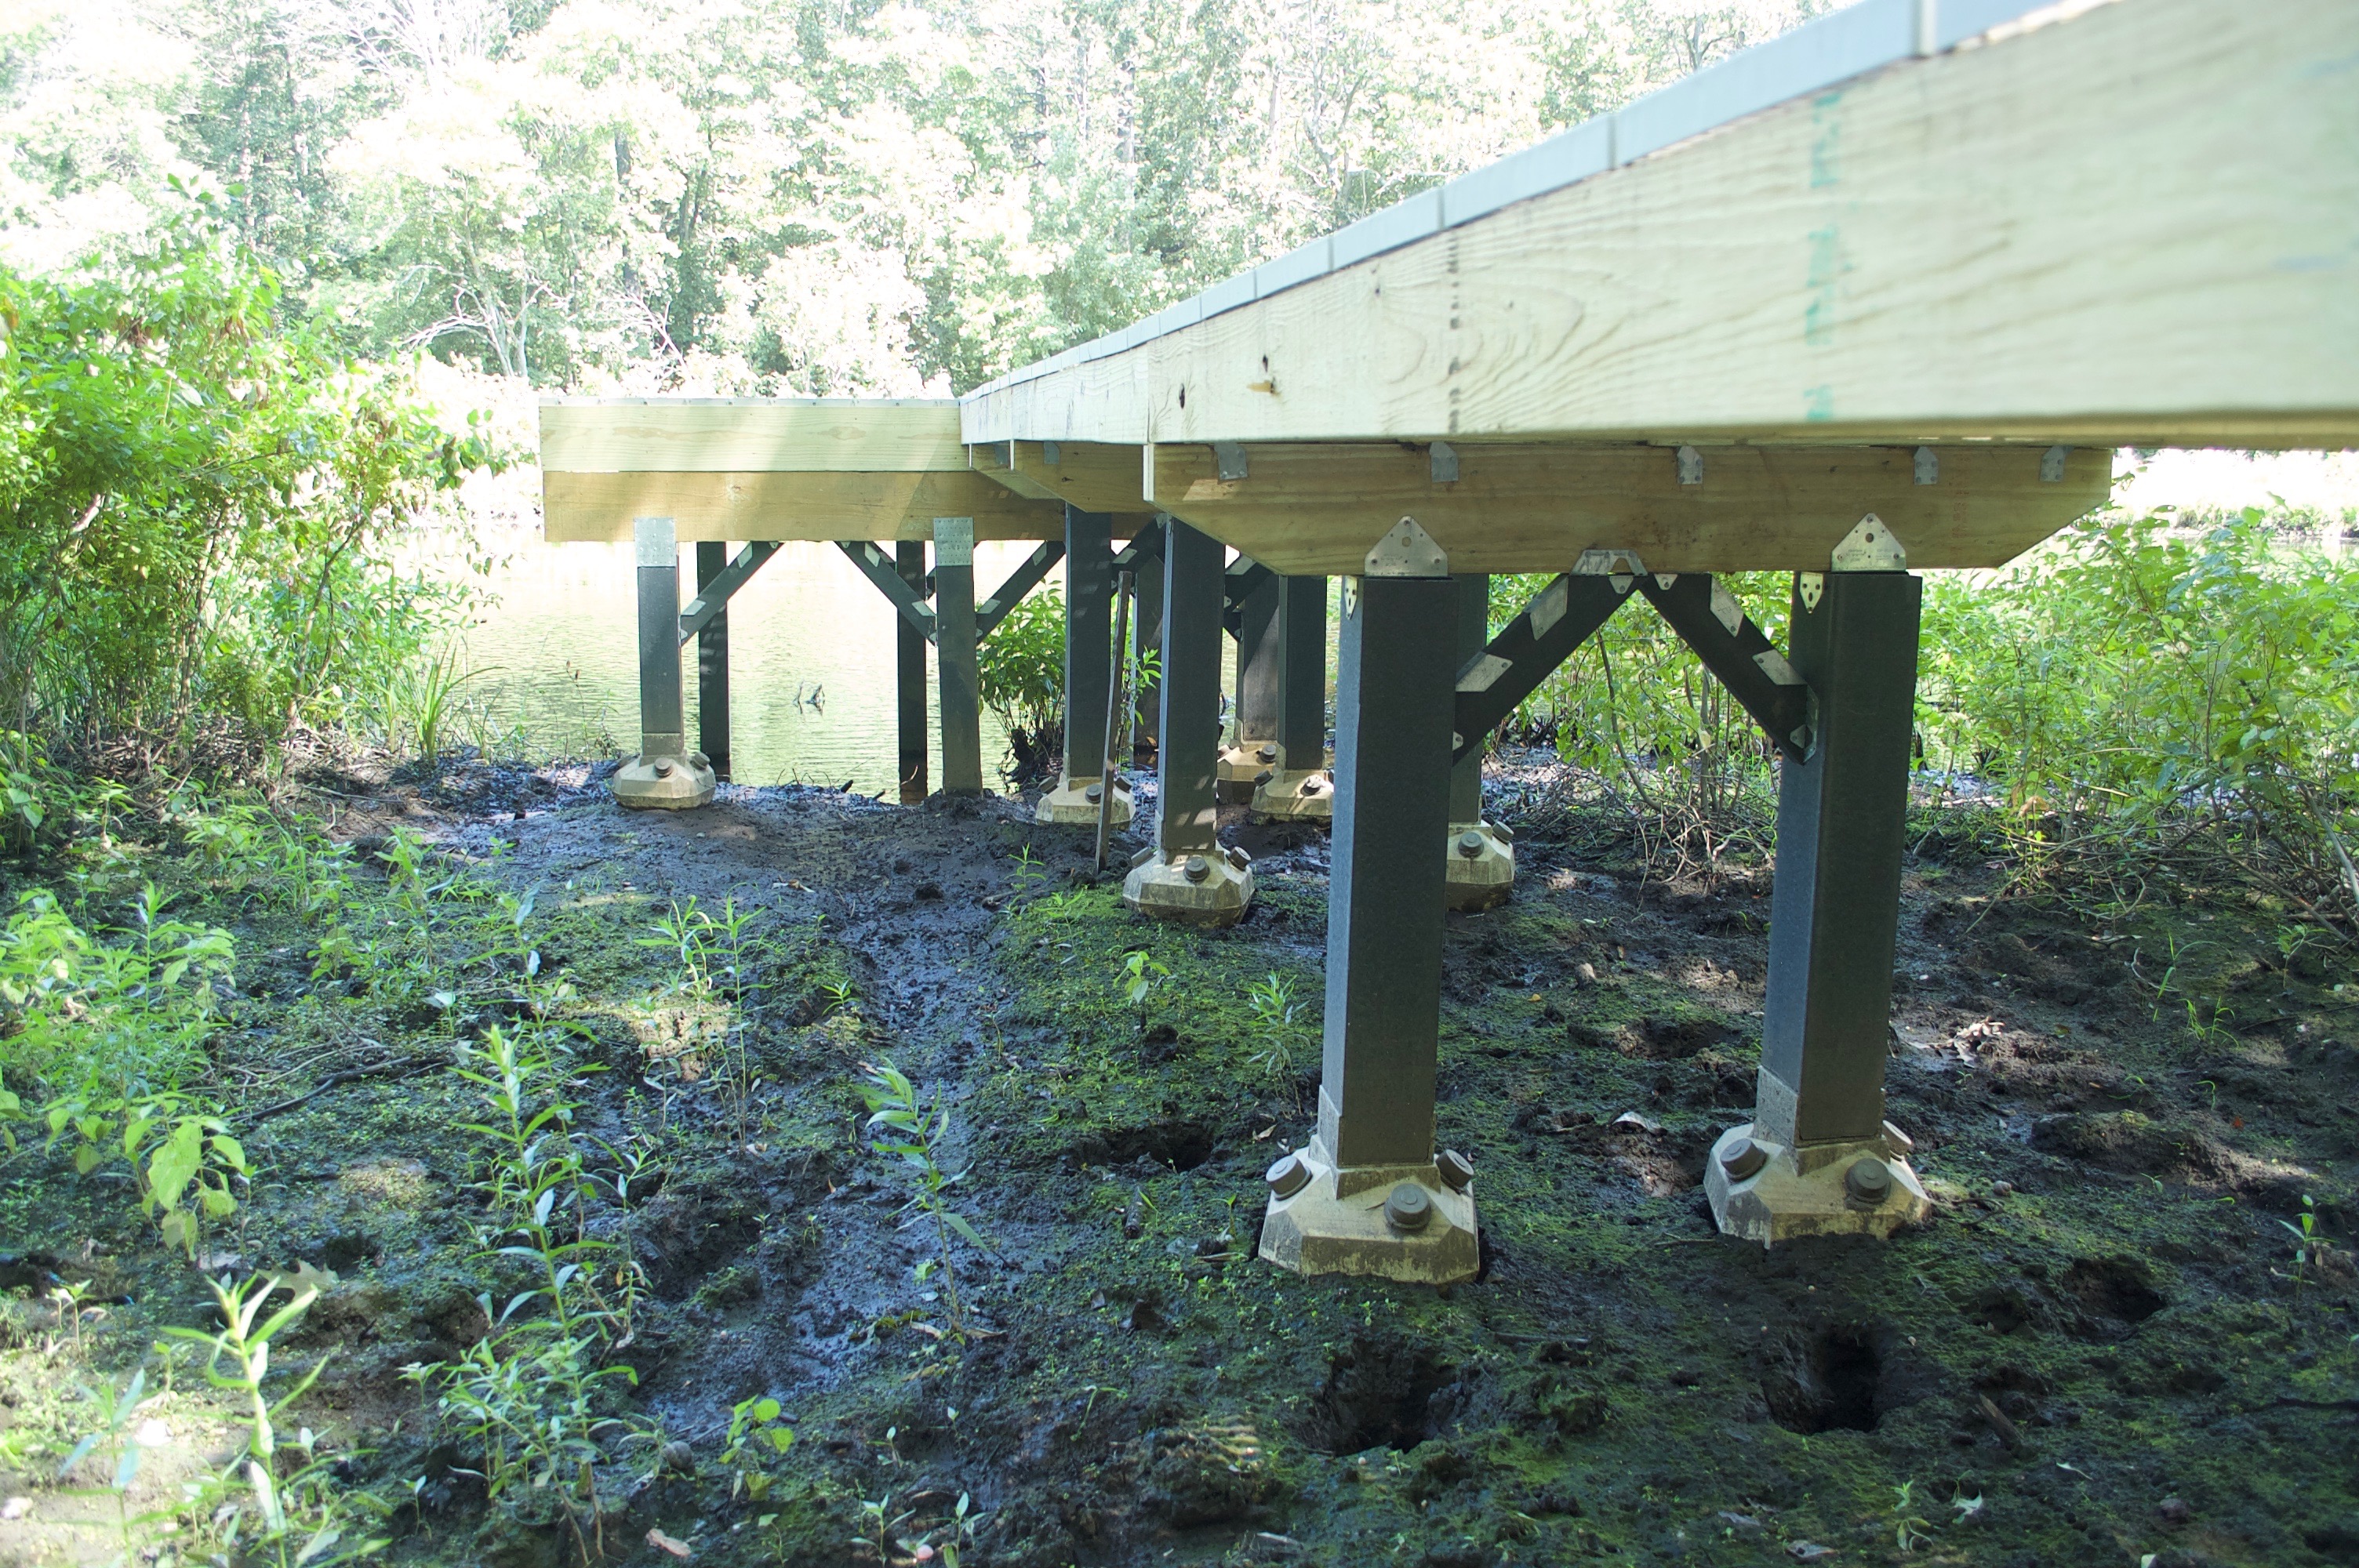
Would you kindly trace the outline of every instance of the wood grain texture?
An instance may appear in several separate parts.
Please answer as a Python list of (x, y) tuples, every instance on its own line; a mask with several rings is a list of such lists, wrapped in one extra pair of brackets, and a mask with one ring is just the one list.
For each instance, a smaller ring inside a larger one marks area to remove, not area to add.
[(634, 399), (544, 402), (540, 406), (540, 454), (544, 470), (574, 472), (952, 471), (968, 468), (955, 403), (950, 400)]
[(2359, 6), (2343, 0), (2118, 0), (1995, 42), (1898, 65), (1723, 127), (1624, 167), (1113, 355), (971, 399), (963, 408), (966, 437), (1122, 442), (1409, 438), (1907, 442), (1980, 437), (2082, 444), (2359, 445)]
[(545, 536), (551, 542), (629, 539), (635, 516), (672, 516), (681, 540), (932, 540), (936, 516), (972, 516), (977, 539), (1062, 539), (1062, 503), (1023, 499), (984, 476), (962, 470), (949, 473), (714, 472), (544, 472)]
[(1155, 509), (1146, 498), (1139, 446), (1074, 442), (1059, 442), (1058, 462), (1049, 463), (1042, 442), (1012, 441), (1014, 471), (1027, 481), (1047, 490), (1084, 511), (1100, 514), (1150, 514)]
[(1458, 482), (1433, 484), (1429, 452), (1418, 444), (1247, 446), (1248, 478), (1220, 481), (1209, 446), (1158, 444), (1151, 450), (1154, 503), (1281, 574), (1356, 575), (1369, 547), (1403, 515), (1412, 516), (1444, 547), (1454, 572), (1562, 571), (1593, 546), (1634, 549), (1651, 570), (1673, 572), (1826, 568), (1832, 547), (1866, 513), (1875, 513), (1902, 542), (1913, 568), (2000, 565), (2104, 501), (2111, 484), (2111, 451), (2086, 448), (2070, 453), (2060, 481), (2041, 481), (2039, 450), (1995, 446), (1940, 449), (1936, 483), (1917, 484), (1913, 448), (1718, 447), (1702, 449), (1703, 482), (1680, 484), (1674, 450), (1661, 447), (1460, 446)]

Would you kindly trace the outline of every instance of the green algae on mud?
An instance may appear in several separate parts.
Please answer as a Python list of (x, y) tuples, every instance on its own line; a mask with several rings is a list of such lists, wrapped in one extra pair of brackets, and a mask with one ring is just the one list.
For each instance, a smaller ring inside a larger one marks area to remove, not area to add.
[[(397, 790), (339, 816), (336, 834), (375, 848), (385, 820), (424, 825), (451, 859), (454, 911), (538, 889), (526, 929), (586, 1065), (578, 1131), (648, 1162), (650, 1180), (583, 1217), (640, 1271), (629, 1414), (666, 1443), (614, 1452), (597, 1478), (614, 1561), (669, 1562), (653, 1530), (710, 1562), (842, 1563), (955, 1548), (964, 1563), (1793, 1562), (1815, 1543), (1847, 1562), (2336, 1563), (2354, 1560), (2353, 1275), (2336, 1245), (2294, 1278), (2287, 1229), (2309, 1194), (2331, 1240), (2349, 1237), (2359, 1023), (2332, 966), (2306, 974), (2271, 944), (2272, 912), (2224, 897), (2141, 910), (2104, 927), (1995, 894), (2000, 877), (1969, 859), (1911, 865), (1889, 1090), (1940, 1204), (1933, 1223), (1884, 1245), (1821, 1240), (1765, 1253), (1714, 1236), (1696, 1182), (1713, 1135), (1745, 1114), (1757, 1053), (1767, 877), (1669, 888), (1527, 827), (1516, 901), (1449, 924), (1438, 1116), (1441, 1139), (1475, 1160), (1485, 1274), (1449, 1292), (1282, 1275), (1254, 1259), (1266, 1164), (1308, 1132), (1323, 945), (1325, 847), (1314, 831), (1245, 828), (1262, 891), (1245, 924), (1220, 933), (1138, 925), (1086, 871), (1086, 848), (1005, 801), (896, 809), (823, 791), (730, 791), (705, 813), (631, 817), (588, 794), (516, 821), (495, 799), (457, 813)], [(351, 1479), (387, 1498), (398, 1562), (558, 1563), (575, 1550), (545, 1519), (484, 1509), (473, 1464), (401, 1368), (453, 1356), (484, 1329), (477, 1293), (515, 1288), (485, 1248), (466, 1094), (444, 1064), (505, 1005), (450, 925), (463, 1003), (309, 977), (315, 928), (157, 852), (147, 869), (240, 938), (240, 996), (213, 1053), (233, 1122), (309, 1090), (345, 1062), (388, 1066), (255, 1122), (247, 1147), (265, 1164), (233, 1245), (241, 1267), (325, 1267), (339, 1275), (290, 1352), (338, 1354), (300, 1415), (350, 1452)], [(48, 1508), (33, 1446), (68, 1439), (76, 1407), (58, 1385), (137, 1360), (163, 1325), (196, 1321), (202, 1284), (161, 1249), (120, 1186), (41, 1154), (19, 1152), (0, 1200), (10, 1251), (118, 1296), (73, 1372), (38, 1302), (14, 1303), (7, 1488)], [(861, 1064), (886, 1059), (945, 1097), (960, 1206), (989, 1245), (958, 1258), (982, 1335), (949, 1337), (902, 1181), (862, 1136)], [(687, 898), (758, 910), (756, 960), (734, 996), (759, 1077), (746, 1148), (647, 927)], [(1271, 1071), (1248, 988), (1277, 972), (1309, 1005), (1283, 1070)], [(725, 1455), (731, 1408), (767, 1395), (799, 1438), (783, 1456)], [(381, 866), (364, 857), (349, 919), (364, 934), (392, 907)], [(1144, 949), (1173, 972), (1139, 1010), (1119, 989), (1125, 955)]]

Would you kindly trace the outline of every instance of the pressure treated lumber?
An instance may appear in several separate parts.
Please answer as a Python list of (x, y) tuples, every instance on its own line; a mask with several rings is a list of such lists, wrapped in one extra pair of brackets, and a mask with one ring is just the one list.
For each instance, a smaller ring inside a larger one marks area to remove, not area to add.
[(1081, 439), (1107, 443), (1397, 438), (1915, 442), (1984, 436), (2043, 445), (2359, 445), (2359, 8), (2343, 0), (2115, 0), (1974, 47), (1890, 66), (1125, 350), (969, 397), (962, 427), (969, 441)]
[(1932, 483), (1922, 483), (1916, 448), (1709, 447), (1696, 449), (1701, 482), (1681, 482), (1677, 451), (1650, 446), (1463, 445), (1456, 448), (1458, 481), (1436, 484), (1430, 451), (1414, 444), (1249, 444), (1245, 479), (1223, 481), (1209, 446), (1158, 444), (1147, 449), (1145, 476), (1153, 503), (1284, 575), (1356, 575), (1371, 544), (1402, 516), (1412, 516), (1445, 549), (1453, 572), (1495, 573), (1568, 569), (1586, 548), (1627, 548), (1659, 573), (1826, 568), (1832, 546), (1871, 511), (1902, 541), (1912, 568), (1998, 566), (2104, 501), (2111, 481), (2111, 452), (2080, 448), (2063, 454), (2060, 480), (2042, 479), (2045, 449), (1991, 445), (1941, 447), (1931, 451)]
[(994, 477), (1013, 484), (1022, 492), (1038, 489), (1088, 511), (1109, 514), (1137, 514), (1152, 512), (1142, 485), (1140, 451), (1136, 446), (1071, 441), (1054, 444), (1054, 461), (1049, 447), (1039, 442), (1017, 441), (974, 449), (978, 452), (1007, 454), (1004, 467), (991, 471)]
[(550, 542), (627, 539), (635, 515), (673, 516), (681, 540), (931, 540), (936, 516), (973, 517), (976, 540), (1061, 538), (1062, 503), (1026, 499), (966, 467), (962, 448), (957, 470), (924, 472), (656, 471), (592, 472), (544, 469), (544, 535)]
[(881, 472), (953, 471), (968, 468), (954, 400), (662, 398), (658, 399), (551, 399), (539, 407), (541, 460), (545, 470), (578, 472), (669, 471), (714, 472), (777, 470)]

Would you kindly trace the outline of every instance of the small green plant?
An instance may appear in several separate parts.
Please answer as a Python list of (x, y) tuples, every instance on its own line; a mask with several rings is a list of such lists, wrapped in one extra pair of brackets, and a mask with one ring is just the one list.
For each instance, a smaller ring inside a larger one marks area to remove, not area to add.
[(1146, 1027), (1149, 1002), (1156, 992), (1172, 976), (1171, 968), (1152, 954), (1141, 948), (1126, 954), (1115, 978), (1115, 990), (1126, 1004), (1137, 1010), (1139, 1029), (1143, 1033)]
[(2294, 1271), (2292, 1278), (2298, 1292), (2304, 1282), (2306, 1269), (2320, 1260), (2333, 1244), (2332, 1240), (2321, 1233), (2318, 1227), (2314, 1200), (2310, 1194), (2302, 1195), (2302, 1211), (2296, 1221), (2277, 1220), (2278, 1224), (2291, 1234)]
[[(310, 1568), (373, 1555), (388, 1543), (385, 1539), (345, 1541), (353, 1520), (334, 1489), (327, 1463), (318, 1454), (310, 1429), (300, 1429), (295, 1445), (305, 1460), (292, 1476), (282, 1476), (277, 1420), (286, 1409), (310, 1389), (328, 1364), (324, 1355), (288, 1390), (273, 1400), (264, 1391), (274, 1338), (299, 1320), (317, 1298), (317, 1289), (305, 1286), (266, 1319), (260, 1314), (282, 1283), (277, 1276), (257, 1275), (237, 1283), (225, 1275), (210, 1282), (223, 1326), (215, 1332), (168, 1327), (168, 1336), (205, 1346), (210, 1352), (204, 1374), (210, 1386), (244, 1395), (248, 1430), (245, 1454), (199, 1494), (220, 1529), (230, 1561), (273, 1563), (276, 1568)], [(240, 1479), (250, 1504), (237, 1501)]]
[(715, 1078), (727, 1098), (738, 1149), (751, 1142), (751, 1105), (760, 1076), (751, 1048), (749, 1022), (741, 1001), (751, 990), (748, 931), (760, 912), (738, 910), (733, 899), (726, 901), (718, 917), (700, 907), (692, 896), (684, 905), (677, 903), (649, 928), (654, 935), (640, 939), (640, 945), (675, 953), (679, 971), (667, 989), (688, 1003), (692, 1013), (709, 1016), (715, 1008), (722, 1011), (716, 1052), (720, 1070)]
[(1292, 978), (1273, 972), (1248, 989), (1247, 1000), (1260, 1031), (1260, 1047), (1248, 1060), (1272, 1076), (1284, 1076), (1292, 1073), (1292, 1050), (1300, 1034), (1299, 1017), (1304, 1005), (1294, 998)]
[(765, 1395), (750, 1398), (734, 1406), (723, 1460), (734, 1469), (732, 1498), (742, 1493), (754, 1502), (763, 1501), (773, 1481), (769, 1475), (757, 1467), (753, 1457), (765, 1448), (773, 1455), (785, 1455), (798, 1440), (796, 1431), (782, 1421), (782, 1407), (777, 1400)]
[(550, 1028), (528, 1024), (512, 1033), (495, 1024), (454, 1071), (480, 1091), (491, 1117), (461, 1128), (485, 1141), (490, 1152), (481, 1186), (494, 1217), (480, 1232), (487, 1255), (525, 1259), (536, 1267), (538, 1281), (496, 1307), (489, 1294), (477, 1297), (486, 1331), (458, 1363), (408, 1368), (407, 1376), (439, 1387), (440, 1406), (476, 1444), (490, 1499), (508, 1507), (549, 1498), (558, 1503), (585, 1560), (592, 1558), (603, 1517), (592, 1474), (604, 1436), (646, 1436), (632, 1422), (601, 1409), (602, 1391), (613, 1380), (636, 1385), (636, 1370), (603, 1358), (629, 1340), (630, 1270), (624, 1271), (625, 1305), (618, 1307), (599, 1293), (596, 1270), (612, 1243), (587, 1235), (582, 1220), (592, 1187), (571, 1130), (576, 1107), (568, 1087), (582, 1072), (555, 1047)]
[(481, 669), (467, 667), (463, 650), (454, 644), (435, 654), (416, 657), (400, 665), (386, 691), (386, 726), (387, 741), (397, 747), (406, 739), (413, 743), (418, 759), (431, 767), (448, 747), (450, 735), (462, 719), (460, 695), (462, 688), (495, 666)]
[(1045, 862), (1033, 855), (1029, 845), (1018, 848), (1014, 869), (1010, 874), (1011, 894), (1019, 896), (1030, 891), (1049, 876)]
[(109, 1380), (102, 1380), (95, 1389), (85, 1387), (81, 1391), (95, 1407), (96, 1422), (92, 1430), (82, 1435), (56, 1470), (60, 1483), (86, 1458), (98, 1452), (105, 1464), (106, 1478), (100, 1488), (73, 1488), (72, 1495), (93, 1496), (102, 1491), (113, 1498), (123, 1553), (119, 1563), (133, 1563), (138, 1548), (135, 1531), (146, 1516), (136, 1517), (130, 1512), (128, 1493), (140, 1467), (141, 1448), (131, 1433), (132, 1422), (147, 1398), (145, 1368), (136, 1369), (120, 1390)]
[(1084, 889), (1074, 888), (1047, 896), (1039, 901), (1036, 906), (1044, 917), (1053, 922), (1060, 922), (1077, 917), (1086, 912), (1089, 895)]
[(916, 1191), (902, 1212), (914, 1214), (903, 1227), (930, 1218), (935, 1226), (936, 1257), (919, 1267), (920, 1282), (938, 1266), (942, 1276), (942, 1293), (953, 1334), (963, 1341), (969, 1334), (959, 1295), (951, 1239), (953, 1233), (982, 1251), (990, 1249), (973, 1225), (949, 1206), (947, 1193), (964, 1174), (945, 1172), (939, 1156), (950, 1127), (950, 1113), (940, 1103), (940, 1090), (928, 1101), (907, 1076), (886, 1063), (862, 1065), (869, 1079), (862, 1091), (871, 1114), (866, 1125), (874, 1152), (899, 1161), (915, 1178)]
[(1908, 1553), (1931, 1541), (1931, 1522), (1913, 1512), (1913, 1479), (1895, 1486), (1896, 1500), (1894, 1507), (1896, 1543), (1899, 1551)]

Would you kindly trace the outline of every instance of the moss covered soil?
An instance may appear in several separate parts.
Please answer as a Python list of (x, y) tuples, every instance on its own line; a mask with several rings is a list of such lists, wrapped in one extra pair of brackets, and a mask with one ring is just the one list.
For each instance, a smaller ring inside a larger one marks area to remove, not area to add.
[[(359, 855), (343, 925), (363, 943), (403, 921), (383, 850), (397, 823), (434, 843), (454, 973), (497, 892), (535, 893), (519, 938), (570, 989), (577, 1138), (606, 1181), (581, 1220), (636, 1292), (609, 1400), (641, 1430), (599, 1463), (592, 1551), (615, 1563), (2359, 1563), (2359, 1361), (2350, 1262), (2359, 1001), (2348, 953), (2278, 941), (2287, 915), (2244, 893), (2190, 889), (2104, 918), (2017, 896), (1962, 838), (1929, 831), (1908, 864), (1888, 1087), (1938, 1212), (1888, 1243), (1827, 1239), (1765, 1251), (1715, 1235), (1699, 1185), (1705, 1151), (1750, 1106), (1766, 952), (1767, 873), (1668, 886), (1546, 822), (1524, 822), (1513, 902), (1448, 922), (1440, 1046), (1440, 1137), (1474, 1162), (1484, 1274), (1446, 1291), (1286, 1275), (1255, 1258), (1266, 1165), (1306, 1137), (1317, 1081), (1327, 862), (1316, 832), (1230, 825), (1258, 855), (1253, 914), (1224, 933), (1148, 926), (1126, 915), (1076, 832), (1035, 827), (1019, 800), (895, 807), (821, 790), (731, 790), (701, 813), (642, 816), (546, 775), (509, 793), (385, 788), (314, 802)], [(366, 958), (315, 974), (321, 925), (224, 867), (160, 845), (136, 869), (238, 939), (237, 994), (212, 1044), (213, 1089), (260, 1168), (241, 1213), (207, 1240), (214, 1271), (309, 1267), (334, 1279), (280, 1354), (289, 1368), (334, 1356), (293, 1414), (340, 1454), (339, 1478), (382, 1499), (392, 1562), (554, 1565), (581, 1559), (584, 1539), (529, 1498), (485, 1506), (477, 1454), (407, 1368), (458, 1358), (516, 1282), (516, 1260), (488, 1251), (480, 1091), (451, 1066), (513, 1011), (478, 985), (434, 994), (371, 979)], [(114, 1514), (50, 1480), (89, 1412), (82, 1389), (145, 1360), (163, 1326), (205, 1320), (204, 1279), (158, 1239), (120, 1169), (85, 1173), (28, 1135), (0, 1173), (0, 1284), (16, 1288), (0, 1387), (1, 1562), (106, 1562)], [(950, 1279), (905, 1167), (873, 1152), (861, 1086), (886, 1061), (940, 1098), (951, 1206), (987, 1245), (951, 1237)], [(690, 998), (653, 925), (687, 900), (757, 912), (734, 985)], [(151, 1488), (223, 1457), (236, 1428), (184, 1363)], [(796, 1443), (728, 1453), (732, 1408), (767, 1396)], [(1134, 1003), (1125, 960), (1143, 949), (1169, 973)], [(90, 1315), (73, 1323), (45, 1292), (86, 1280)], [(1300, 1009), (1254, 1009), (1248, 991), (1275, 975)], [(22, 865), (10, 891), (61, 871)]]

